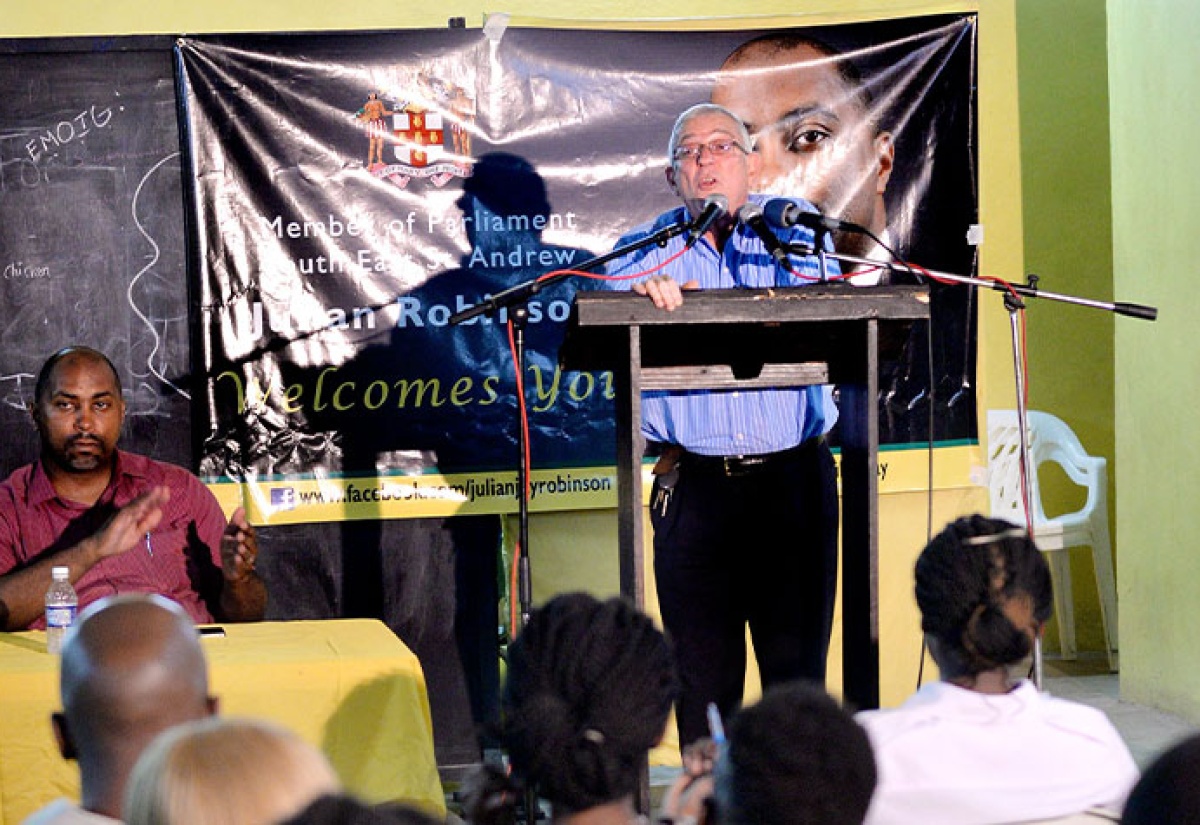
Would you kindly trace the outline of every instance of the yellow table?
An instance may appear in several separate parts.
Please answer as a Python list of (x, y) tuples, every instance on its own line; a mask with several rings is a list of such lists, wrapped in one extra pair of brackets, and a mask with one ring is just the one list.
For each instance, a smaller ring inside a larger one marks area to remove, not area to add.
[[(220, 700), (222, 714), (265, 718), (279, 722), (321, 748), (329, 757), (348, 790), (371, 802), (402, 800), (440, 814), (446, 810), (435, 758), (430, 713), (422, 669), (415, 655), (380, 621), (350, 619), (224, 625), (225, 636), (205, 636), (202, 641), (209, 663), (212, 691)], [(59, 708), (58, 658), (45, 652), (44, 632), (0, 633), (0, 820), (6, 825), (18, 825), (27, 815), (57, 797), (79, 798), (78, 766), (61, 759), (48, 717)]]

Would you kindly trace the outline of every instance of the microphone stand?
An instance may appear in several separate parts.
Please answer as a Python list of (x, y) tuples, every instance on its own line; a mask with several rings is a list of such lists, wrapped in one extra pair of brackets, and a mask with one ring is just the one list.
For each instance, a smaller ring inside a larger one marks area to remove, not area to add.
[[(934, 280), (949, 281), (966, 285), (978, 286), (1019, 296), (1045, 299), (1109, 311), (1115, 314), (1153, 321), (1157, 319), (1157, 308), (1145, 305), (1125, 302), (1109, 302), (1041, 290), (1037, 285), (1038, 277), (1031, 275), (1027, 284), (1006, 284), (972, 276), (951, 273), (923, 268), (917, 269), (902, 263), (886, 262), (843, 253), (831, 252), (824, 255), (842, 262), (885, 268), (889, 271), (928, 276)], [(819, 249), (815, 251), (812, 245), (805, 243), (784, 244), (789, 254), (804, 255), (822, 254)]]
[[(519, 283), (450, 316), (449, 324), (457, 325), (481, 315), (494, 315), (504, 308), (511, 307), (509, 314), (513, 327), (514, 357), (518, 391), (523, 393), (525, 369), (524, 332), (528, 317), (527, 302), (543, 290), (581, 271), (590, 271), (606, 263), (651, 245), (665, 246), (670, 239), (694, 228), (695, 222), (680, 221), (603, 255), (594, 257), (572, 268)], [(525, 400), (522, 396), (518, 401), (518, 581), (518, 594), (521, 628), (527, 624), (532, 610), (532, 577), (528, 542), (529, 528), (529, 506), (528, 481), (531, 469), (528, 459), (527, 439), (522, 413)], [(525, 823), (535, 825), (539, 817), (539, 805), (535, 789), (529, 786), (524, 793)], [(513, 627), (513, 637), (520, 629)]]
[(827, 245), (832, 246), (832, 242), (827, 244), (832, 235), (828, 228), (824, 227), (814, 229), (814, 238), (815, 256), (818, 263), (819, 283), (824, 284), (829, 284), (828, 265), (828, 259), (831, 254), (826, 249)]
[[(590, 271), (606, 263), (651, 245), (665, 246), (670, 239), (692, 229), (694, 222), (681, 221), (666, 226), (642, 238), (565, 270), (519, 283), (462, 310), (450, 316), (449, 324), (457, 325), (484, 314), (493, 315), (505, 308), (512, 308), (509, 314), (514, 330), (514, 357), (518, 388), (524, 388), (525, 358), (524, 332), (528, 316), (527, 303), (543, 290), (581, 271)], [(518, 447), (520, 457), (518, 467), (518, 593), (521, 627), (527, 623), (532, 609), (532, 591), (528, 539), (529, 496), (528, 491), (529, 468), (525, 429), (518, 416)], [(518, 412), (525, 402), (523, 397), (518, 399)], [(519, 628), (513, 628), (514, 637)]]
[[(841, 253), (827, 253), (832, 257), (840, 261), (869, 266), (885, 266), (889, 271), (926, 275), (934, 279), (972, 286), (980, 286), (1003, 292), (1005, 308), (1009, 314), (1010, 336), (1014, 368), (1022, 476), (1022, 503), (1032, 529), (1032, 513), (1030, 507), (1030, 483), (1036, 470), (1031, 461), (1028, 433), (1024, 370), (1021, 356), (1018, 312), (1026, 307), (1021, 297), (1041, 298), (1108, 311), (1118, 315), (1153, 321), (1157, 319), (1157, 307), (1123, 302), (1108, 302), (1040, 290), (1038, 286), (1039, 276), (1029, 274), (1026, 284), (1009, 284), (963, 275), (924, 269), (919, 270), (900, 264), (878, 261)], [(1032, 663), (1033, 681), (1038, 690), (1042, 690), (1043, 674), (1043, 661), (1040, 634), (1035, 637)], [(789, 254), (813, 255), (813, 247), (808, 243), (785, 244)], [(823, 251), (817, 250), (818, 258), (822, 260)], [(1031, 541), (1036, 538), (1030, 528)], [(822, 283), (826, 279), (822, 270)]]

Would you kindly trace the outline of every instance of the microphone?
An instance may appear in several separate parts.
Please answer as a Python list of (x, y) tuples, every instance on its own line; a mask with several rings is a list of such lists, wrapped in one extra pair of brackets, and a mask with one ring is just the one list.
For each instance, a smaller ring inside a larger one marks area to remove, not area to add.
[(728, 198), (722, 194), (712, 194), (705, 200), (703, 211), (692, 223), (689, 229), (685, 248), (691, 248), (711, 227), (715, 222), (728, 212)]
[(798, 204), (785, 198), (778, 198), (767, 201), (762, 210), (765, 220), (772, 225), (785, 228), (800, 225), (814, 230), (827, 232), (842, 231), (866, 233), (865, 229), (857, 224), (829, 217), (819, 213), (806, 211)]
[(761, 241), (768, 252), (781, 267), (788, 268), (787, 253), (781, 242), (768, 224), (763, 214), (763, 208), (752, 202), (747, 202), (737, 210), (737, 220), (752, 231)]

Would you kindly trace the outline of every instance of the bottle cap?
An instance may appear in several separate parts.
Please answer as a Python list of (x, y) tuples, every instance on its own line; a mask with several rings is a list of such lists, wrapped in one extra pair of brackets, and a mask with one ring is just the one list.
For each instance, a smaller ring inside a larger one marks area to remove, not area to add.
[(52, 579), (57, 580), (67, 580), (69, 577), (69, 568), (64, 566), (56, 566), (52, 568)]

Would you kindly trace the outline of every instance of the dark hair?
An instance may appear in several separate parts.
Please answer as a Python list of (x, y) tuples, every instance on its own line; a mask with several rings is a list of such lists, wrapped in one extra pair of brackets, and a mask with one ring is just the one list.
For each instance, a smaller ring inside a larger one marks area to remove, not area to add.
[(372, 806), (348, 794), (328, 794), (317, 798), (299, 813), (284, 821), (283, 825), (436, 825), (438, 820), (420, 810), (401, 804), (391, 804)]
[(1133, 789), (1125, 805), (1121, 822), (1127, 825), (1200, 825), (1200, 735), (1192, 735), (1161, 754), (1150, 764)]
[(976, 515), (955, 520), (932, 540), (915, 563), (916, 597), (922, 616), (922, 629), (937, 643), (930, 645), (944, 677), (973, 676), (985, 671), (1017, 663), (1031, 652), (1036, 633), (1051, 614), (1052, 588), (1048, 565), (1026, 531), (1005, 521)]
[(866, 732), (825, 691), (813, 683), (796, 682), (766, 690), (761, 701), (740, 711), (730, 723), (726, 750), (717, 762), (715, 788), (716, 819), (724, 825), (859, 825), (865, 817), (877, 779), (874, 757)]
[(71, 356), (80, 356), (89, 360), (101, 361), (108, 367), (113, 376), (119, 397), (122, 387), (120, 377), (115, 367), (107, 356), (99, 351), (86, 346), (78, 345), (72, 345), (59, 350), (49, 357), (42, 366), (37, 377), (34, 394), (34, 403), (41, 403), (49, 389), (49, 383), (55, 369), (60, 362)]
[(501, 736), (516, 776), (536, 785), (540, 794), (563, 812), (580, 811), (630, 795), (636, 788), (645, 754), (660, 740), (679, 689), (671, 650), (665, 638), (649, 617), (618, 597), (602, 601), (582, 592), (556, 596), (535, 612), (509, 649), (507, 677), (502, 699), (503, 718)]

